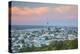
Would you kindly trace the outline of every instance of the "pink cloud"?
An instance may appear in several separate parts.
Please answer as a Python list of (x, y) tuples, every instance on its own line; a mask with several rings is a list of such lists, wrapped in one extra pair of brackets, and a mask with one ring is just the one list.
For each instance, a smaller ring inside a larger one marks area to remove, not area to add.
[(55, 13), (56, 16), (58, 19), (59, 17), (57, 17), (57, 16), (61, 16), (60, 17), (62, 19), (70, 19), (77, 18), (78, 13), (77, 10), (76, 6), (73, 6), (65, 5), (63, 6), (59, 6), (52, 9), (51, 9), (54, 15)]
[(48, 12), (48, 8), (47, 7), (43, 7), (33, 8), (21, 8), (17, 7), (13, 7), (11, 8), (12, 14), (13, 14), (26, 15), (31, 15), (35, 14), (40, 15)]
[(53, 12), (56, 12), (62, 14), (66, 13), (74, 9), (74, 6), (61, 6), (53, 8)]
[[(31, 23), (32, 22), (40, 21), (43, 20), (43, 17), (45, 18), (45, 17), (48, 17), (50, 19), (52, 18), (52, 20), (55, 20), (55, 19), (62, 20), (62, 19), (65, 19), (66, 20), (66, 19), (73, 19), (73, 18), (77, 18), (77, 16), (78, 14), (77, 14), (77, 11), (76, 12), (77, 8), (75, 8), (75, 6), (67, 6), (67, 5), (64, 5), (64, 6), (57, 6), (53, 8), (52, 7), (35, 7), (35, 8), (29, 8), (27, 7), (27, 8), (13, 7), (11, 8), (12, 13), (11, 14), (12, 14), (12, 18), (11, 18), (12, 19), (12, 22), (18, 22), (18, 23), (21, 23), (22, 22), (23, 23), (23, 22)], [(48, 13), (47, 15), (46, 13)], [(46, 15), (44, 15), (45, 13)], [(49, 17), (49, 16), (51, 16)], [(50, 18), (50, 17), (52, 17)], [(15, 15), (14, 15), (15, 14)], [(51, 15), (50, 14), (51, 14)]]
[(35, 8), (33, 9), (35, 14), (40, 14), (38, 15), (46, 13), (49, 11), (48, 8), (49, 7), (38, 7), (40, 8)]

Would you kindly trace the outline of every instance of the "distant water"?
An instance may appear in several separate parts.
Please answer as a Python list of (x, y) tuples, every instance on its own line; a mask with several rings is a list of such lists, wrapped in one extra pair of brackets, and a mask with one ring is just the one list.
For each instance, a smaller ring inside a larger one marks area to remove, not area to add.
[(19, 30), (30, 29), (34, 29), (45, 28), (47, 26), (43, 26), (33, 25), (12, 25), (11, 28), (13, 30)]
[[(39, 29), (37, 30), (41, 29), (39, 30), (47, 28), (47, 26), (37, 25), (11, 25), (11, 30), (30, 30), (30, 29), (32, 30), (36, 30)], [(61, 26), (51, 26), (49, 27), (56, 28), (64, 28), (73, 29), (77, 29), (78, 31), (78, 28), (77, 27), (73, 27)]]

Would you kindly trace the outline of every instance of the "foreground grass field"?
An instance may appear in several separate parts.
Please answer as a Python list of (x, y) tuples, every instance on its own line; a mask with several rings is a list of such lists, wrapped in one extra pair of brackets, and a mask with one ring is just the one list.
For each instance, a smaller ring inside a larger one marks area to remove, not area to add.
[(77, 49), (78, 47), (78, 40), (76, 39), (77, 40), (72, 40), (60, 41), (51, 42), (50, 45), (47, 46), (43, 45), (41, 46), (43, 47), (34, 47), (34, 46), (30, 48), (31, 47), (24, 47), (18, 51), (21, 52), (28, 52), (39, 51), (43, 51), (56, 50), (62, 50), (73, 49)]

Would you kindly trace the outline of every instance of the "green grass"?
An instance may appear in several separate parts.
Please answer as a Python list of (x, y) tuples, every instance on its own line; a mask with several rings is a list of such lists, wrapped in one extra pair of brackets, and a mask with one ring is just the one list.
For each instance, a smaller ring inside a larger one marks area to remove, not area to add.
[(31, 47), (25, 47), (20, 49), (19, 52), (26, 52), (39, 51), (43, 51), (56, 50), (60, 50), (73, 49), (77, 49), (78, 47), (78, 40), (77, 39), (75, 40), (71, 40), (61, 41), (51, 42), (50, 45), (46, 46), (38, 47), (34, 47), (34, 46), (30, 48)]

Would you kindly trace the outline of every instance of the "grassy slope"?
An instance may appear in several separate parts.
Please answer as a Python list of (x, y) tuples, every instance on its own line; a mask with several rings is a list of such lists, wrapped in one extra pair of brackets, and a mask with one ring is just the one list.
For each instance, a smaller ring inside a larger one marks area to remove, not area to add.
[(19, 52), (26, 52), (39, 51), (44, 51), (55, 50), (59, 50), (72, 49), (77, 49), (78, 47), (78, 40), (77, 39), (75, 40), (70, 40), (62, 41), (50, 42), (52, 43), (48, 46), (43, 45), (42, 47), (33, 47), (35, 46), (31, 47), (33, 48), (25, 47), (19, 50)]

